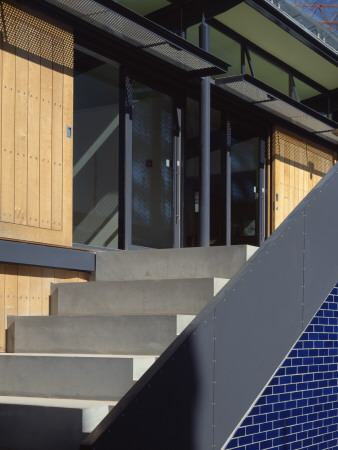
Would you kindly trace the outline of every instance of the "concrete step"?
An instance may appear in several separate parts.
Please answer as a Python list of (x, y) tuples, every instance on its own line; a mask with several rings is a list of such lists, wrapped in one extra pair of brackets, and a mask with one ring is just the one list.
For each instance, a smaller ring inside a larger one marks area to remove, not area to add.
[(119, 315), (117, 316), (61, 316), (39, 317), (12, 317), (9, 322), (12, 321), (7, 331), (7, 351), (18, 353), (38, 353), (111, 354), (156, 355), (161, 354), (194, 317), (193, 315)]
[(114, 406), (117, 402), (107, 401), (86, 401), (75, 399), (67, 399), (16, 397), (0, 396), (0, 449), (29, 450), (78, 450), (82, 439), (95, 428)]
[(155, 249), (131, 251), (115, 251), (97, 252), (96, 257), (96, 271), (92, 278), (98, 281), (112, 281), (154, 279), (207, 278), (230, 278), (237, 272), (256, 250), (257, 247), (242, 245), (236, 246), (204, 247), (177, 249)]
[(203, 308), (226, 283), (228, 279), (212, 278), (203, 278), (201, 279), (141, 280), (127, 281), (100, 281), (88, 283), (67, 283), (55, 285), (51, 296), (51, 315), (91, 315), (134, 314), (198, 314)]
[(128, 355), (124, 356), (105, 355), (43, 354), (11, 354), (0, 354), (0, 393), (7, 396), (40, 397), (49, 397), (116, 401), (120, 399), (155, 361), (155, 356)]

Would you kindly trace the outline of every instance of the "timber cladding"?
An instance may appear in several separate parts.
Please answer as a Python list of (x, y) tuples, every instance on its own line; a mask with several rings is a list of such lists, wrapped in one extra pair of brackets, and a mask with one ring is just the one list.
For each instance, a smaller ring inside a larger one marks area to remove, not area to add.
[(49, 300), (51, 283), (78, 282), (84, 282), (88, 281), (89, 274), (86, 272), (30, 266), (2, 263), (0, 266), (0, 352), (6, 351), (6, 338), (7, 316), (38, 316), (49, 315)]
[(321, 179), (332, 167), (336, 161), (336, 153), (281, 128), (276, 127), (273, 131), (271, 146), (272, 177), (271, 179), (272, 201), (271, 210), (272, 214), (271, 221), (272, 231), (274, 231), (281, 223)]
[(64, 245), (72, 245), (72, 172), (73, 160), (72, 138), (67, 137), (67, 127), (73, 127), (73, 32), (58, 24), (52, 19), (42, 16), (36, 11), (29, 10), (21, 3), (0, 1), (1, 8), (0, 23), (0, 139), (1, 146), (0, 165), (0, 236), (9, 238)]

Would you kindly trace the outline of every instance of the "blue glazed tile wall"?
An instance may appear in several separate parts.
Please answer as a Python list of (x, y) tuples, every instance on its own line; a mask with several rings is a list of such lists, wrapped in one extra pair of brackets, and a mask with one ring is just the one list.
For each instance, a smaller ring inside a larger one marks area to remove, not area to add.
[(338, 283), (337, 283), (300, 338), (279, 368), (262, 394), (227, 445), (225, 449), (252, 450), (276, 449), (281, 450), (306, 449), (311, 450), (338, 449)]

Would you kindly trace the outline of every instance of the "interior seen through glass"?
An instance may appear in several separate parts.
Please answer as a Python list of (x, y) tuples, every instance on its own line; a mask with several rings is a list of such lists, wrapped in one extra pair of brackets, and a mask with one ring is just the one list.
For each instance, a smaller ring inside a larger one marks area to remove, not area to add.
[(144, 247), (169, 248), (173, 246), (174, 204), (173, 179), (173, 101), (170, 96), (137, 82), (133, 82), (132, 149), (132, 245)]
[(119, 144), (119, 77), (118, 68), (108, 63), (79, 51), (75, 51), (74, 88), (74, 151), (73, 186), (74, 193), (73, 200), (73, 242), (87, 245), (112, 248), (118, 248), (118, 200), (119, 158), (118, 154)]

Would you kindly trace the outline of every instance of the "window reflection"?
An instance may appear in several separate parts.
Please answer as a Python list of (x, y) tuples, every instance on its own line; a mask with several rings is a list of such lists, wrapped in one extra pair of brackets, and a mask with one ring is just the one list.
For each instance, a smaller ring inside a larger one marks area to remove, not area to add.
[(95, 246), (117, 248), (118, 244), (118, 152), (119, 140), (118, 136), (119, 118), (119, 91), (118, 68), (90, 55), (79, 51), (75, 51), (74, 90), (74, 165), (73, 178), (74, 182), (73, 211), (73, 242)]
[(171, 97), (134, 81), (133, 90), (133, 121), (132, 154), (133, 163), (132, 176), (132, 244), (138, 246), (160, 248), (173, 247), (173, 218), (174, 214), (173, 193), (173, 102)]

